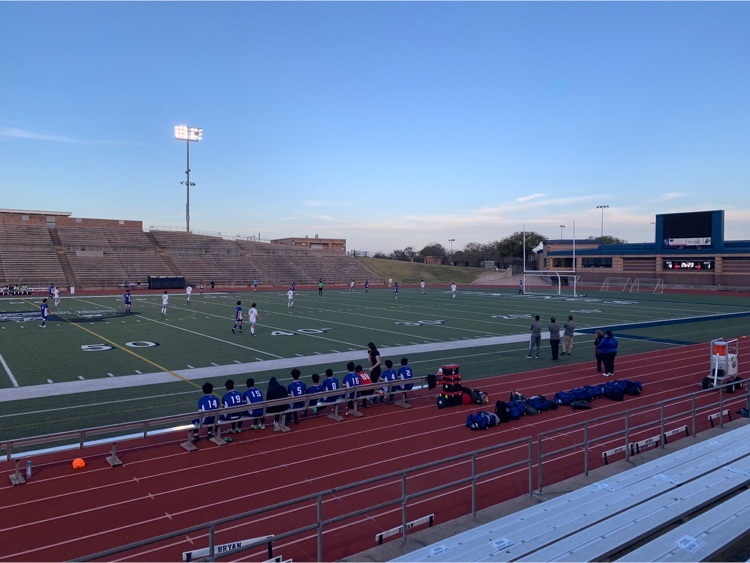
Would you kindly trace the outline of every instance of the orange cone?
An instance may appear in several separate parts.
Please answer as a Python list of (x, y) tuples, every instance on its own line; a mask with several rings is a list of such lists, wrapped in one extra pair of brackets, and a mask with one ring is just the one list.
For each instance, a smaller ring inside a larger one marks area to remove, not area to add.
[(73, 469), (81, 469), (85, 467), (85, 461), (81, 458), (77, 458), (73, 460), (72, 465)]

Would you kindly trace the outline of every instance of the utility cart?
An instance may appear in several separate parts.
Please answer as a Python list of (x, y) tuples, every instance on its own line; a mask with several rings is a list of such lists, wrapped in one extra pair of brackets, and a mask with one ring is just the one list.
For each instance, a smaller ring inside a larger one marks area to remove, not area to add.
[(710, 374), (702, 379), (702, 385), (703, 389), (720, 386), (734, 382), (734, 385), (727, 385), (726, 390), (731, 393), (742, 388), (743, 382), (742, 378), (738, 376), (738, 340), (713, 339), (710, 344)]

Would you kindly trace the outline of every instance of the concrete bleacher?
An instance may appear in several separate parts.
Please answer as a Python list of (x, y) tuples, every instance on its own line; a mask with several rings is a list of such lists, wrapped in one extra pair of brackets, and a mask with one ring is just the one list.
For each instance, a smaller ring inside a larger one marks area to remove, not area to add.
[(545, 489), (545, 500), (526, 496), (481, 511), (477, 519), (469, 516), (410, 535), (407, 542), (393, 542), (346, 559), (354, 561), (499, 561), (522, 560), (535, 561), (568, 560), (573, 561), (612, 560), (617, 557), (632, 561), (659, 561), (659, 552), (672, 553), (672, 560), (703, 560), (727, 548), (741, 549), (742, 539), (750, 537), (747, 503), (736, 497), (747, 499), (747, 492), (736, 493), (750, 486), (750, 429), (746, 419), (732, 422), (732, 430), (711, 429), (698, 439), (688, 438), (673, 443), (667, 453), (657, 448), (631, 458), (631, 462), (622, 461), (593, 470), (590, 476), (581, 476)]
[(0, 247), (0, 268), (3, 272), (1, 281), (11, 283), (25, 283), (29, 285), (46, 285), (54, 283), (64, 286), (66, 278), (50, 236), (49, 229), (43, 225), (21, 225), (6, 223), (0, 223), (0, 240), (4, 241)]

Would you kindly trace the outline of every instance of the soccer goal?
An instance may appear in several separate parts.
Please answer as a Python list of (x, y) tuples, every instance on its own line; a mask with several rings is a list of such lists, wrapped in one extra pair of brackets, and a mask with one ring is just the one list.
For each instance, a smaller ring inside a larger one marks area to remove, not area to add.
[(637, 278), (632, 281), (627, 289), (630, 292), (646, 292), (656, 294), (663, 294), (663, 286), (664, 288), (663, 280), (658, 278)]
[(580, 277), (573, 272), (552, 270), (542, 270), (531, 272), (524, 272), (524, 276), (523, 280), (524, 286), (524, 293), (528, 294), (532, 293), (551, 294), (561, 295), (563, 291), (569, 289), (574, 292)]
[(602, 284), (600, 291), (627, 291), (630, 286), (632, 282), (632, 278), (611, 277), (607, 277)]

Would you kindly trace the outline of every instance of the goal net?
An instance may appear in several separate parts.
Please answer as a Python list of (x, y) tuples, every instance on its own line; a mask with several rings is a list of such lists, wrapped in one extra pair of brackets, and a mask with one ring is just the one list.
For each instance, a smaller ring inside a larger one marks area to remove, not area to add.
[(581, 278), (572, 272), (565, 271), (545, 270), (543, 271), (525, 272), (523, 280), (525, 294), (548, 294), (561, 295), (563, 292), (568, 293), (573, 293), (576, 285)]
[(600, 291), (627, 291), (630, 286), (632, 282), (632, 278), (611, 277), (607, 277), (602, 284)]
[(632, 281), (627, 289), (630, 292), (642, 292), (658, 294), (663, 294), (663, 280), (658, 278), (637, 278)]

